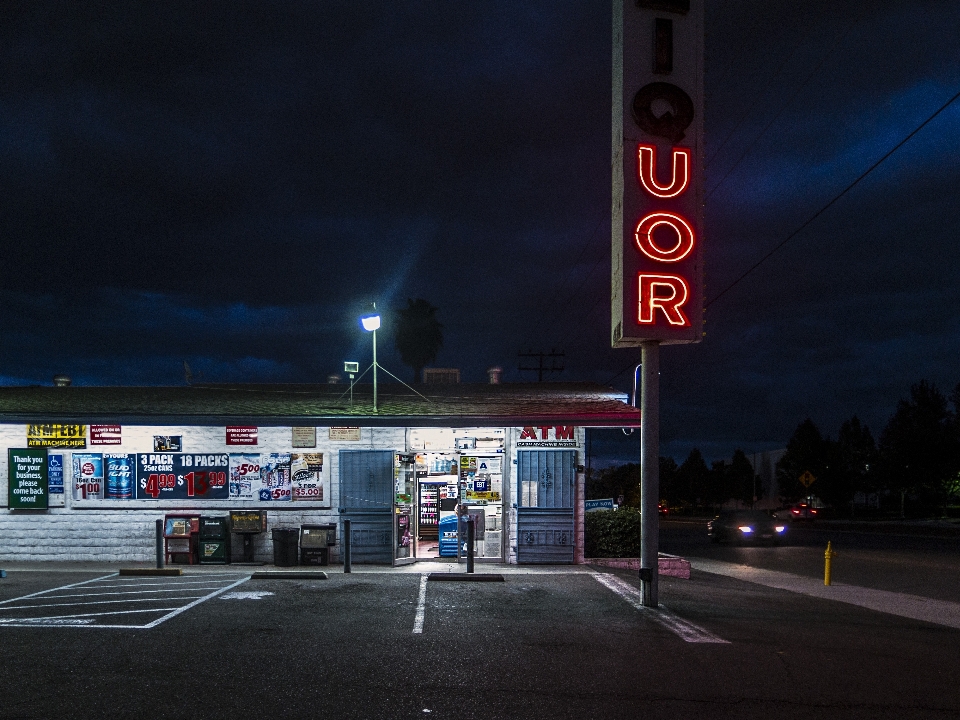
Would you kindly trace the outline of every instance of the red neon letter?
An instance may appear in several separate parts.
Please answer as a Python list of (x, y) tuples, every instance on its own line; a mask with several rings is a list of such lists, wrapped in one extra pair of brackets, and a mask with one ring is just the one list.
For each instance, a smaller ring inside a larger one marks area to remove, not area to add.
[[(695, 240), (693, 230), (686, 220), (677, 214), (665, 212), (653, 212), (643, 218), (637, 225), (635, 233), (635, 240), (638, 247), (646, 256), (655, 261), (668, 262), (674, 262), (682, 260), (693, 250)], [(676, 240), (673, 246), (666, 249), (662, 248), (654, 242), (653, 233), (658, 228), (669, 228), (676, 235)]]
[(670, 325), (679, 326), (689, 326), (690, 322), (681, 309), (689, 297), (689, 289), (685, 280), (679, 276), (641, 273), (638, 277), (639, 281), (639, 293), (638, 324), (653, 325), (656, 321), (655, 314), (657, 309), (662, 311)]
[(656, 146), (640, 144), (638, 148), (638, 164), (637, 169), (638, 179), (642, 187), (650, 194), (659, 198), (669, 198), (678, 196), (685, 190), (689, 182), (691, 153), (688, 148), (676, 147), (672, 149), (673, 169), (673, 175), (669, 185), (660, 185), (656, 179)]

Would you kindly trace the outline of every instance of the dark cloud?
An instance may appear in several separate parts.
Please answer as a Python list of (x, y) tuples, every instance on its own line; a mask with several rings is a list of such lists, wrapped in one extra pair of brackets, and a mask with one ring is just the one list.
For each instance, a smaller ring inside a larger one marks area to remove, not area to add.
[[(592, 379), (628, 388), (637, 352), (609, 349), (610, 9), (604, 2), (323, 2), (7, 3), (0, 12), (0, 289), (1, 376), (8, 382), (44, 382), (61, 371), (84, 383), (182, 383), (182, 360), (211, 380), (310, 381), (369, 355), (369, 337), (358, 331), (355, 318), (375, 300), (385, 312), (421, 295), (437, 306), (447, 340), (436, 364), (463, 368), (464, 380), (481, 381), (488, 365), (502, 365), (508, 381), (532, 377), (517, 370), (517, 351), (564, 351), (566, 371), (556, 379)], [(947, 389), (960, 380), (953, 360), (960, 349), (957, 256), (960, 106), (953, 106), (708, 310), (707, 338), (698, 346), (665, 348), (662, 366), (664, 451), (681, 456), (697, 445), (710, 457), (782, 446), (795, 425), (809, 414), (828, 435), (855, 412), (877, 432), (900, 397), (922, 376)], [(858, 3), (720, 0), (707, 4), (706, 78), (707, 298), (715, 298), (958, 90), (960, 9), (951, 1)], [(384, 365), (406, 378), (385, 326), (380, 344)], [(630, 438), (597, 443), (631, 454)]]

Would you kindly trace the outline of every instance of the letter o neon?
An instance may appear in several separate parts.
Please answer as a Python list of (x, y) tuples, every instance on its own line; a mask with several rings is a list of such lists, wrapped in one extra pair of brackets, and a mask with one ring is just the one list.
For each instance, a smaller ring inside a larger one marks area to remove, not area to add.
[[(693, 229), (685, 219), (678, 215), (666, 212), (655, 212), (646, 216), (638, 223), (635, 233), (635, 240), (639, 249), (652, 260), (663, 262), (677, 262), (688, 256), (693, 249), (695, 241)], [(676, 234), (676, 243), (671, 247), (665, 249), (656, 244), (653, 238), (654, 231), (663, 226), (668, 226)]]

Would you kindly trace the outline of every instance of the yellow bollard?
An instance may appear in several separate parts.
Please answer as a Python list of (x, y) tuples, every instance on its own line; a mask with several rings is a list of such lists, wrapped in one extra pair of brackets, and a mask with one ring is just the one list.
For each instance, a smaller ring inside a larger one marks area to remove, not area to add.
[(825, 561), (824, 570), (824, 585), (827, 586), (831, 585), (831, 562), (833, 558), (837, 556), (837, 553), (832, 550), (832, 542), (828, 541), (828, 545), (824, 554)]

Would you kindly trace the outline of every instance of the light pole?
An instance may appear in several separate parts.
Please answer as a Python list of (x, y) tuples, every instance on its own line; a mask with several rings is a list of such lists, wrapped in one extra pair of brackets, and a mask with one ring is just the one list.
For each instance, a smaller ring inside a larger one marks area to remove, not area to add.
[(377, 413), (377, 351), (376, 332), (379, 328), (381, 324), (381, 320), (380, 316), (376, 311), (375, 303), (373, 304), (374, 312), (360, 318), (363, 329), (372, 333), (373, 345), (373, 412)]

